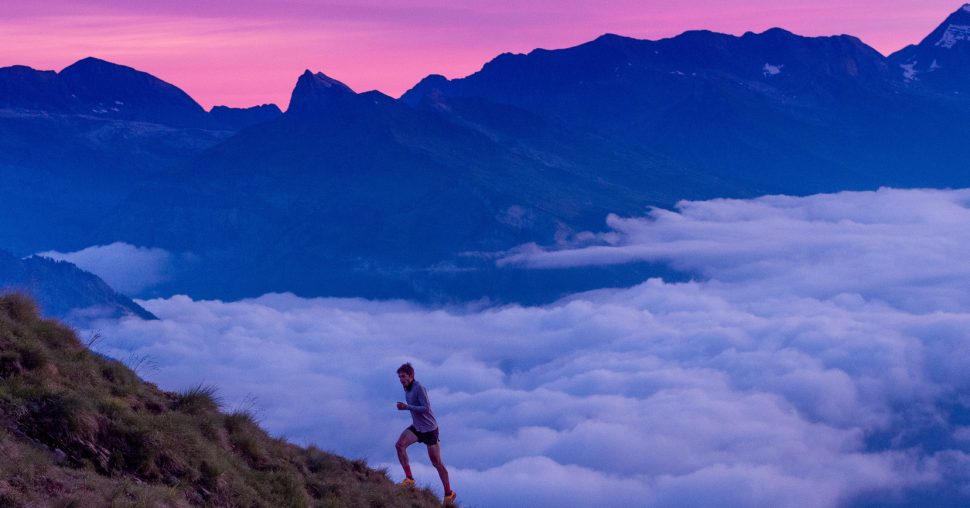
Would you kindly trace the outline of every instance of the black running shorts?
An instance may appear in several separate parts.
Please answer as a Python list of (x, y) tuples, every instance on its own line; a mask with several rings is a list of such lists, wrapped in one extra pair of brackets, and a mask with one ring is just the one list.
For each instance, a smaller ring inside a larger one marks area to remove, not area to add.
[(421, 432), (416, 429), (412, 424), (407, 430), (411, 432), (416, 436), (419, 443), (425, 444), (429, 446), (437, 444), (439, 441), (439, 431), (436, 427), (434, 430), (427, 432)]

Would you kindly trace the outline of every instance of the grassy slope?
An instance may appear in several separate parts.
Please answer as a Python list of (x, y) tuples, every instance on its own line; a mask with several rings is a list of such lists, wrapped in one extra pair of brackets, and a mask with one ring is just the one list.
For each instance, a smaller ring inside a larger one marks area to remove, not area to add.
[(362, 460), (351, 461), (312, 447), (305, 449), (267, 435), (248, 412), (221, 413), (212, 390), (202, 387), (173, 395), (143, 381), (125, 365), (90, 352), (71, 329), (55, 321), (41, 319), (32, 301), (20, 295), (1, 295), (0, 304), (0, 506), (38, 506), (328, 506), (409, 507), (441, 506), (429, 489), (407, 490), (392, 484), (384, 471), (371, 469)]

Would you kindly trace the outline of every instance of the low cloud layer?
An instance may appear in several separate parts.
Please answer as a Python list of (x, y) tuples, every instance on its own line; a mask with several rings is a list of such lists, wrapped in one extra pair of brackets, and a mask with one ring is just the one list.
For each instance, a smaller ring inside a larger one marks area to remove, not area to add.
[[(884, 191), (684, 203), (675, 211), (654, 210), (644, 219), (610, 219), (611, 231), (590, 247), (548, 252), (535, 247), (506, 258), (504, 263), (540, 268), (656, 259), (698, 275), (695, 281), (671, 284), (655, 278), (632, 288), (583, 293), (549, 306), (482, 309), (434, 309), (403, 302), (300, 298), (282, 293), (239, 302), (194, 301), (184, 296), (141, 302), (162, 320), (102, 322), (103, 351), (114, 356), (149, 355), (159, 368), (141, 373), (166, 389), (182, 389), (204, 382), (218, 386), (229, 409), (254, 396), (265, 426), (276, 434), (386, 466), (399, 478), (392, 444), (409, 419), (392, 405), (403, 396), (393, 370), (409, 360), (427, 387), (442, 429), (443, 453), (460, 499), (471, 506), (850, 506), (872, 501), (905, 504), (920, 492), (946, 492), (949, 500), (970, 498), (970, 299), (965, 288), (970, 287), (970, 191)], [(419, 482), (440, 487), (422, 447), (410, 451)]]
[(175, 260), (172, 254), (162, 249), (136, 246), (121, 242), (117, 242), (107, 245), (91, 246), (79, 251), (66, 253), (51, 251), (38, 253), (38, 255), (75, 264), (82, 269), (96, 274), (118, 292), (129, 295), (137, 295), (143, 291), (167, 280), (171, 277), (175, 268)]

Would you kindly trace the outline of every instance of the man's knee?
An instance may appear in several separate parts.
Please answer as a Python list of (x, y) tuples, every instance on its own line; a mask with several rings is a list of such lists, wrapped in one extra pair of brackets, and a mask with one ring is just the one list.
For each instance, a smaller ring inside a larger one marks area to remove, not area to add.
[(405, 451), (408, 446), (408, 443), (402, 439), (400, 439), (396, 442), (395, 446), (398, 451)]

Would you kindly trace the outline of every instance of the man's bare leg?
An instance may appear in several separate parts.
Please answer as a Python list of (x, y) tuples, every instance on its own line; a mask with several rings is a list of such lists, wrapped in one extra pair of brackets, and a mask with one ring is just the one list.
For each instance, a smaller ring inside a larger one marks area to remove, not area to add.
[(417, 436), (408, 429), (405, 429), (400, 436), (395, 446), (400, 463), (405, 473), (406, 479), (412, 479), (407, 452), (407, 448), (411, 445), (417, 442)]
[(432, 464), (438, 472), (440, 478), (443, 484), (444, 492), (446, 496), (452, 492), (450, 486), (448, 471), (445, 467), (442, 461), (440, 451), (440, 444), (436, 444), (427, 446), (430, 460)]

